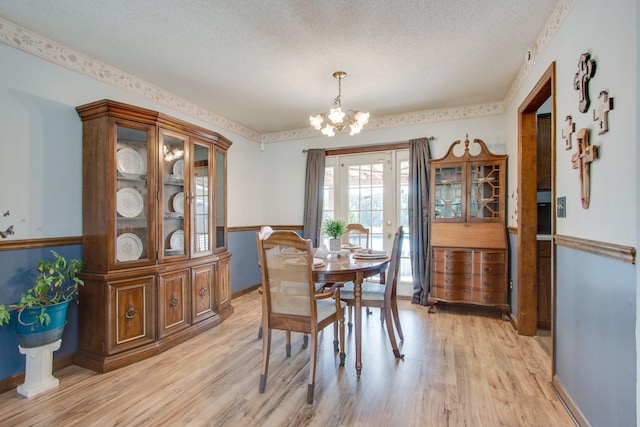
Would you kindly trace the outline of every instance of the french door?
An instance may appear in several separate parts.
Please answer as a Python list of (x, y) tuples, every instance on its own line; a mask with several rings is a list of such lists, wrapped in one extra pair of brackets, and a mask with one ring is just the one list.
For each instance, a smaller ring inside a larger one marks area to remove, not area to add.
[(408, 151), (402, 150), (328, 157), (326, 161), (324, 211), (324, 218), (343, 218), (349, 223), (359, 223), (371, 230), (370, 248), (391, 251), (395, 232), (400, 224), (404, 226), (405, 237), (401, 250), (401, 261), (398, 288), (398, 294), (405, 295), (412, 295), (410, 258), (409, 254), (408, 219), (408, 177), (409, 155)]

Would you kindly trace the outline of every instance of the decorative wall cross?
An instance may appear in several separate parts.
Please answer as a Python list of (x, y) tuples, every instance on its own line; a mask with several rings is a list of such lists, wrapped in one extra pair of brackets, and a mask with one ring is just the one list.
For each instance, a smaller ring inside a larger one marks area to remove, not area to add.
[(583, 53), (580, 57), (578, 64), (578, 71), (575, 75), (574, 80), (574, 89), (578, 90), (579, 94), (579, 104), (578, 108), (580, 112), (584, 113), (588, 111), (590, 101), (588, 88), (589, 80), (594, 76), (596, 67), (595, 61), (590, 59), (590, 53)]
[(571, 136), (575, 131), (575, 123), (572, 122), (572, 116), (568, 115), (565, 120), (566, 126), (566, 127), (562, 129), (562, 138), (565, 139), (565, 150), (568, 150), (572, 148)]
[(572, 165), (573, 169), (579, 169), (579, 176), (581, 184), (581, 199), (583, 209), (588, 209), (590, 200), (590, 164), (597, 159), (597, 146), (589, 145), (589, 130), (585, 128), (579, 130), (576, 137), (577, 147), (577, 152), (572, 155)]
[(598, 97), (598, 99), (600, 102), (598, 106), (593, 110), (593, 120), (598, 122), (598, 126), (599, 130), (598, 134), (601, 135), (608, 131), (608, 115), (609, 111), (613, 109), (613, 98), (608, 98), (608, 91), (601, 91)]

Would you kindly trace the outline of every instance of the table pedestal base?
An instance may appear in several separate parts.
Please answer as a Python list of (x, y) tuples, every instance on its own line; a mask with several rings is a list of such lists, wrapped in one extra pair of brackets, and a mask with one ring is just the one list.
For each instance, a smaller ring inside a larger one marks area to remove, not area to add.
[(52, 376), (52, 372), (53, 352), (59, 349), (61, 345), (60, 339), (52, 343), (41, 346), (28, 348), (19, 347), (19, 352), (26, 355), (25, 382), (17, 387), (17, 392), (22, 395), (28, 398), (36, 395), (59, 385), (59, 380)]

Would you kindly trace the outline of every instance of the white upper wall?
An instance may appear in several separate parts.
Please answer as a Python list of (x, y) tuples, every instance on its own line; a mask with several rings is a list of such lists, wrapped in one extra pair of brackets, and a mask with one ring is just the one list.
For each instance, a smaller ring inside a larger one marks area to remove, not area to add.
[[(517, 110), (550, 64), (556, 61), (556, 197), (566, 197), (566, 218), (556, 218), (556, 234), (636, 247), (636, 231), (638, 214), (636, 207), (638, 184), (635, 179), (637, 140), (636, 77), (638, 72), (635, 55), (637, 39), (636, 0), (618, 0), (612, 2), (576, 1), (561, 26), (546, 48), (540, 53), (535, 65), (506, 111), (507, 136), (509, 141), (508, 152), (512, 158), (517, 155)], [(566, 115), (571, 115), (577, 132), (584, 127), (590, 130), (590, 143), (598, 146), (598, 159), (591, 166), (591, 203), (587, 210), (581, 206), (579, 172), (572, 168), (571, 157), (576, 151), (575, 133), (572, 139), (572, 150), (566, 150), (562, 132)], [(596, 63), (596, 72), (589, 86), (591, 105), (587, 113), (578, 112), (578, 92), (572, 88), (580, 54), (589, 52)], [(593, 110), (597, 104), (599, 91), (607, 91), (614, 100), (614, 109), (609, 114), (609, 132), (598, 136), (596, 123), (593, 119)], [(517, 183), (517, 170), (513, 166), (509, 171), (509, 187), (515, 190)], [(510, 225), (514, 225), (509, 214)]]

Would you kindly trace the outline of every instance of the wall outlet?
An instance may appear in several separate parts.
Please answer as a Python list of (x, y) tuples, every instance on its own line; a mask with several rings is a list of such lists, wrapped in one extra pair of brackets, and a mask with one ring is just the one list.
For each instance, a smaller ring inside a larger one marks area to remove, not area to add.
[(557, 200), (556, 209), (558, 219), (559, 218), (565, 218), (566, 216), (566, 196), (562, 196), (564, 197), (558, 197)]

